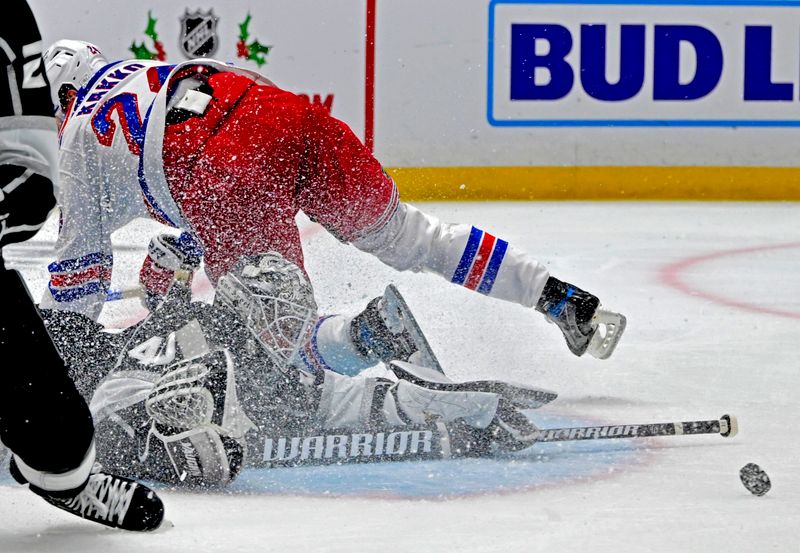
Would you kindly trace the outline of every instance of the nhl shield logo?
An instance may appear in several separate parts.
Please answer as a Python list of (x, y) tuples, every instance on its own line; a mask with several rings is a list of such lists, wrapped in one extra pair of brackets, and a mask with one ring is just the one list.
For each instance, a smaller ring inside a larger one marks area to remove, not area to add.
[(181, 19), (181, 32), (178, 44), (186, 57), (191, 58), (212, 56), (217, 50), (220, 42), (217, 33), (217, 27), (218, 17), (213, 14), (213, 8), (204, 13), (199, 10), (190, 13), (187, 9)]

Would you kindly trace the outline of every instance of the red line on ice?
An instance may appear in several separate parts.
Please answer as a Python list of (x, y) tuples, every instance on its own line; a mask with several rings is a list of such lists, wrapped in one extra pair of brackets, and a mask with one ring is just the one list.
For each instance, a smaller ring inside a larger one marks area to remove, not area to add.
[(703, 298), (716, 303), (749, 311), (789, 318), (800, 319), (800, 313), (797, 312), (766, 307), (742, 301), (705, 291), (688, 284), (682, 280), (682, 274), (686, 269), (712, 260), (739, 255), (773, 250), (788, 249), (800, 249), (800, 243), (790, 243), (750, 247), (723, 251), (687, 258), (663, 267), (660, 271), (660, 279), (667, 285), (691, 296)]

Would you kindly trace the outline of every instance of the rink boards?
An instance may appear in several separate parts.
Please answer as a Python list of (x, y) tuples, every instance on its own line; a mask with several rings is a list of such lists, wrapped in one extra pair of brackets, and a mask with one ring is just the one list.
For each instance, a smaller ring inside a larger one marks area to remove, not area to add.
[(489, 0), (404, 1), (350, 0), (332, 3), (229, 0), (198, 5), (181, 3), (74, 0), (68, 13), (56, 13), (42, 0), (30, 1), (40, 19), (45, 44), (64, 37), (87, 39), (98, 44), (110, 59), (153, 56), (172, 64), (198, 57), (214, 57), (263, 72), (278, 85), (299, 93), (346, 122), (369, 145), (396, 180), (405, 199), (468, 200), (507, 199), (800, 200), (800, 4), (795, 0)]

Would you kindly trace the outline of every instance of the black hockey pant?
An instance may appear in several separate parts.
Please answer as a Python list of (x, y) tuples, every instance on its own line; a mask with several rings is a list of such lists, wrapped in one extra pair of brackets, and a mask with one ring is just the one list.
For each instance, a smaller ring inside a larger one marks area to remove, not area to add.
[(92, 417), (85, 402), (68, 376), (65, 365), (51, 341), (45, 327), (18, 271), (2, 269), (0, 273), (0, 289), (3, 295), (2, 309), (0, 309), (0, 360), (2, 375), (0, 379), (0, 440), (30, 467), (40, 472), (61, 473), (75, 469), (81, 464), (90, 447), (94, 434)]
[[(45, 473), (66, 473), (80, 467), (93, 443), (93, 422), (87, 406), (70, 379), (65, 366), (50, 338), (24, 282), (18, 272), (5, 269), (0, 254), (0, 439), (28, 468)], [(0, 19), (0, 38), (5, 46), (0, 51), (0, 129), (22, 133), (52, 116), (53, 108), (43, 72), (40, 50), (41, 38), (35, 19), (25, 0), (4, 0), (4, 17)], [(48, 176), (27, 172), (28, 167), (24, 164), (0, 164), (0, 247), (29, 238), (36, 232), (55, 203)], [(14, 133), (6, 133), (0, 144), (18, 154), (27, 150), (14, 143)]]

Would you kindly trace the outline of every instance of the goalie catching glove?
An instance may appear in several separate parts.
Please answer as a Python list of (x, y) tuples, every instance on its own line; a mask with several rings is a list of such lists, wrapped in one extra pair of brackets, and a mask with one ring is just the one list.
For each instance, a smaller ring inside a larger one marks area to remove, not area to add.
[(243, 466), (245, 447), (244, 434), (254, 426), (241, 409), (236, 393), (233, 362), (227, 350), (218, 350), (204, 355), (174, 363), (157, 381), (145, 402), (145, 410), (153, 421), (148, 437), (148, 447), (153, 437), (161, 442), (173, 466), (177, 480), (184, 484), (198, 486), (222, 486), (234, 480)]

